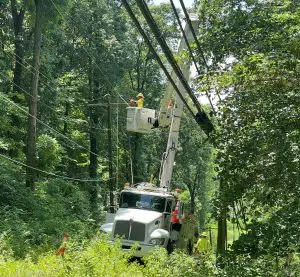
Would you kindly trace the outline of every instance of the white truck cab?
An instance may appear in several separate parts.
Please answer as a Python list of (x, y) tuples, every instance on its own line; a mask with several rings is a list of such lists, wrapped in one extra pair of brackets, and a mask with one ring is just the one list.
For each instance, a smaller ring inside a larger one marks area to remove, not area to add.
[(172, 230), (171, 216), (175, 205), (175, 196), (163, 189), (154, 187), (151, 183), (142, 183), (133, 188), (126, 188), (121, 193), (119, 207), (114, 217), (110, 217), (112, 221), (101, 226), (100, 230), (109, 234), (111, 241), (113, 241), (117, 238), (121, 239), (123, 251), (129, 250), (133, 244), (138, 243), (139, 245), (135, 254), (138, 257), (143, 257), (152, 249), (156, 246), (165, 247), (169, 252), (176, 246), (187, 250), (193, 244), (193, 228), (182, 228), (179, 234), (175, 234), (176, 231)]
[(142, 257), (154, 247), (158, 245), (167, 248), (169, 242), (171, 229), (170, 219), (173, 208), (175, 205), (175, 197), (171, 194), (166, 192), (166, 190), (154, 187), (152, 184), (146, 183), (142, 183), (136, 186), (138, 187), (124, 189), (121, 193), (119, 207), (112, 221), (101, 226), (101, 230), (109, 234), (112, 241), (116, 238), (120, 238), (122, 242), (122, 250), (129, 250), (134, 243), (138, 242), (139, 246), (137, 250), (136, 256)]

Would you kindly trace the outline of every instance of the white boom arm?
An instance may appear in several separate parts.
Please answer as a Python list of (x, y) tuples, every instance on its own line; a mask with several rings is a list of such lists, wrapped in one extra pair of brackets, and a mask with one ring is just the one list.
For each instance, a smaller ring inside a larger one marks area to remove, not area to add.
[[(180, 97), (176, 92), (175, 99), (175, 103), (173, 100), (173, 106), (171, 112), (171, 122), (166, 152), (164, 152), (162, 160), (160, 176), (160, 187), (169, 189), (167, 190), (171, 192), (171, 181), (175, 157), (176, 151), (177, 150), (179, 134), (181, 118), (183, 113), (183, 107), (184, 105)], [(164, 126), (169, 119), (167, 118), (168, 114), (168, 105), (174, 93), (172, 90), (172, 86), (169, 84), (166, 91), (165, 95), (161, 103), (161, 107), (159, 117), (159, 123), (161, 127)], [(184, 76), (189, 81), (190, 71), (190, 64), (181, 65), (180, 66)], [(192, 42), (194, 40), (190, 29), (188, 24), (186, 23), (184, 31), (186, 35), (188, 42)], [(183, 50), (187, 48), (184, 38), (182, 36), (178, 49), (178, 53)], [(187, 93), (179, 80), (177, 78), (176, 83), (179, 89), (184, 97)], [(197, 23), (198, 21), (191, 18), (194, 29), (197, 29)], [(172, 77), (175, 78), (174, 74), (172, 72)]]

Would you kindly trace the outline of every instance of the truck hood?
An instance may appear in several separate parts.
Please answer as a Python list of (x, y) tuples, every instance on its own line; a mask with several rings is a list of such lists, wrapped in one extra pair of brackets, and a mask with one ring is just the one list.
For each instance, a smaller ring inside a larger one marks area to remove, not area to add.
[(147, 224), (162, 217), (162, 214), (158, 212), (139, 209), (120, 208), (117, 212), (115, 218), (115, 220), (133, 220), (133, 221), (142, 223)]

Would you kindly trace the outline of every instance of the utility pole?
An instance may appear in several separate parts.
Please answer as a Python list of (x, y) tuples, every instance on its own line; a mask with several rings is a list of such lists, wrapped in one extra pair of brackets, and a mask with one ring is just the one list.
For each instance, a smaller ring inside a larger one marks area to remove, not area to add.
[(39, 79), (40, 60), (41, 42), (42, 30), (41, 32), (42, 18), (42, 0), (35, 0), (35, 9), (36, 7), (35, 16), (34, 41), (33, 58), (32, 63), (32, 67), (36, 69), (31, 73), (31, 97), (28, 98), (29, 106), (28, 125), (27, 138), (26, 161), (27, 168), (26, 169), (26, 185), (33, 190), (35, 189), (36, 173), (33, 168), (37, 166), (36, 142), (37, 128), (36, 120), (37, 112), (38, 85)]
[(107, 123), (108, 147), (108, 151), (109, 171), (109, 194), (110, 208), (110, 212), (113, 213), (114, 211), (114, 201), (113, 192), (114, 188), (113, 181), (112, 177), (113, 179), (112, 156), (112, 142), (111, 125), (112, 127), (111, 120), (111, 113), (110, 100), (110, 96), (109, 94), (105, 95), (107, 96)]

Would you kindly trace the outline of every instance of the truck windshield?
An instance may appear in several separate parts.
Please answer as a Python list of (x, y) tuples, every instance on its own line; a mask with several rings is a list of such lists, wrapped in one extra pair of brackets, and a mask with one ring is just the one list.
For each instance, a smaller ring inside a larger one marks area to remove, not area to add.
[(140, 194), (129, 192), (122, 192), (120, 200), (120, 208), (129, 208), (142, 209), (156, 211), (161, 213), (164, 212), (165, 208), (166, 199), (165, 198), (153, 195)]

